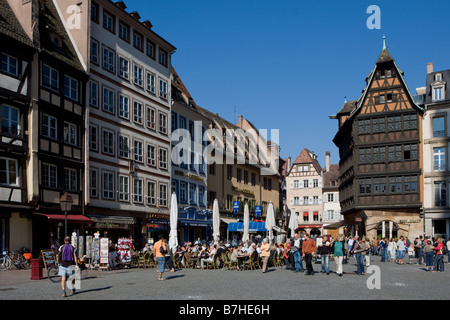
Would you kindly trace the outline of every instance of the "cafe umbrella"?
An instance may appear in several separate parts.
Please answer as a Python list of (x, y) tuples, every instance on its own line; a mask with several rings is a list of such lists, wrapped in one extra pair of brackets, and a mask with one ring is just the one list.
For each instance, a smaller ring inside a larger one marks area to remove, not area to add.
[(218, 244), (220, 239), (220, 220), (219, 209), (218, 200), (216, 199), (214, 199), (213, 208), (213, 239), (215, 244)]
[(294, 237), (295, 231), (298, 227), (298, 219), (297, 215), (295, 211), (292, 211), (291, 214), (289, 224), (289, 228), (291, 232), (291, 237)]
[(273, 204), (274, 203), (270, 202), (269, 203), (267, 211), (265, 225), (266, 229), (269, 233), (269, 243), (272, 243), (273, 233), (273, 228), (275, 225), (275, 220)]
[(250, 221), (249, 214), (249, 208), (247, 203), (245, 203), (244, 210), (244, 227), (243, 240), (244, 242), (249, 240), (249, 219)]
[(176, 194), (172, 193), (170, 209), (170, 224), (169, 243), (169, 247), (172, 252), (176, 252), (178, 244), (177, 232), (178, 216), (178, 208)]

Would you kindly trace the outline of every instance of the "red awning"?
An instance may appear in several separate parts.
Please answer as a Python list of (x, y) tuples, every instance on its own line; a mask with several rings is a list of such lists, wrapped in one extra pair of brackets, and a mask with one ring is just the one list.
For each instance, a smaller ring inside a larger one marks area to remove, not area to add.
[[(92, 220), (89, 218), (83, 215), (77, 215), (69, 214), (67, 215), (67, 219), (69, 222), (76, 223), (92, 223)], [(59, 220), (64, 221), (65, 219), (65, 215), (63, 214), (37, 214), (44, 216), (48, 218), (48, 220)]]
[(309, 213), (308, 212), (304, 212), (303, 215), (304, 217), (308, 217)]
[(318, 215), (320, 213), (317, 212), (313, 212), (313, 215)]

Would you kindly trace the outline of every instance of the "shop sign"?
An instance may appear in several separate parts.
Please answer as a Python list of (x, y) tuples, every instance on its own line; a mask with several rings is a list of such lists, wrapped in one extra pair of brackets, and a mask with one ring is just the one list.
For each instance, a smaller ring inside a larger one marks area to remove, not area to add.
[(403, 224), (412, 223), (419, 223), (423, 220), (419, 219), (408, 219), (404, 220), (400, 220), (399, 223)]

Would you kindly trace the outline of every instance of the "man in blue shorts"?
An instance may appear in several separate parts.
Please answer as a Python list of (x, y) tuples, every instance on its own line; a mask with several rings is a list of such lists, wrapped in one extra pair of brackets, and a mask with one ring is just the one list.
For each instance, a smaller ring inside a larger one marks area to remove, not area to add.
[[(66, 297), (66, 283), (67, 277), (69, 277), (75, 273), (75, 267), (78, 267), (77, 260), (76, 250), (70, 243), (70, 237), (66, 236), (64, 239), (64, 244), (59, 248), (57, 256), (57, 260), (59, 263), (59, 268), (58, 275), (61, 276), (61, 285), (63, 293), (62, 294), (63, 297)], [(75, 288), (72, 289), (72, 294), (76, 293), (75, 292)], [(76, 280), (72, 280), (72, 284)]]

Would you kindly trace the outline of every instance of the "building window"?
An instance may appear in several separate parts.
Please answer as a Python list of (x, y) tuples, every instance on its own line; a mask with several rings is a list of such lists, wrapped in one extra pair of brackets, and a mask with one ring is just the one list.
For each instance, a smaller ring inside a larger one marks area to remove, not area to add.
[(91, 3), (91, 10), (90, 12), (91, 16), (91, 20), (92, 20), (97, 23), (98, 23), (99, 17), (99, 9), (97, 4), (93, 3)]
[(154, 145), (148, 144), (147, 145), (147, 165), (151, 166), (156, 167), (156, 148)]
[(99, 42), (93, 39), (91, 39), (90, 42), (90, 61), (95, 64), (98, 65), (99, 65)]
[(90, 125), (89, 128), (89, 148), (94, 151), (97, 151), (98, 149), (98, 127), (94, 125)]
[(129, 29), (128, 25), (125, 24), (121, 22), (119, 22), (119, 37), (124, 40), (124, 41), (129, 42)]
[(313, 187), (316, 188), (319, 186), (319, 180), (317, 179), (313, 179)]
[(66, 75), (64, 75), (64, 96), (75, 101), (78, 101), (78, 81)]
[(57, 188), (57, 167), (54, 165), (43, 163), (42, 166), (42, 186), (46, 188), (50, 188), (55, 189)]
[(98, 190), (97, 192), (98, 186), (98, 170), (96, 169), (90, 169), (90, 175), (89, 179), (90, 183), (89, 188), (91, 197), (96, 198), (98, 197)]
[(77, 126), (74, 124), (68, 122), (64, 122), (64, 142), (75, 146), (77, 145)]
[(0, 66), (0, 70), (4, 73), (17, 77), (18, 75), (18, 60), (15, 58), (11, 56), (1, 53), (0, 56), (0, 62), (1, 60)]
[(296, 196), (294, 198), (294, 203), (292, 204), (296, 205), (299, 205), (300, 203), (300, 197)]
[(330, 202), (334, 202), (334, 194), (332, 193), (328, 193), (327, 196), (327, 201)]
[(309, 197), (308, 196), (304, 196), (303, 199), (303, 203), (304, 205), (308, 205), (309, 203)]
[(115, 110), (114, 109), (114, 102), (115, 94), (114, 90), (111, 89), (107, 87), (103, 87), (103, 110), (107, 112), (112, 113), (114, 114)]
[(52, 139), (56, 140), (57, 138), (57, 122), (56, 118), (53, 117), (45, 114), (42, 114), (42, 133), (41, 131), (42, 136)]
[(433, 87), (432, 94), (432, 99), (433, 101), (437, 101), (444, 100), (444, 87), (442, 86), (440, 87)]
[(133, 144), (133, 148), (134, 160), (138, 162), (143, 162), (143, 142), (138, 140), (134, 140)]
[(159, 82), (159, 96), (164, 99), (167, 99), (167, 81), (160, 79)]
[(113, 73), (115, 73), (115, 52), (107, 47), (103, 47), (103, 68)]
[(42, 67), (42, 83), (43, 87), (47, 88), (54, 91), (58, 91), (59, 87), (59, 72), (55, 69), (52, 68), (45, 64), (43, 64)]
[(159, 63), (162, 64), (162, 65), (167, 67), (168, 64), (167, 53), (166, 51), (160, 49), (159, 52)]
[(386, 178), (384, 177), (382, 178), (375, 178), (373, 179), (373, 183), (374, 193), (377, 194), (382, 193), (386, 193)]
[(119, 76), (123, 78), (128, 80), (129, 78), (129, 61), (126, 59), (120, 56), (119, 57)]
[(103, 14), (103, 27), (108, 30), (114, 33), (114, 17), (108, 13), (104, 11)]
[(156, 113), (155, 109), (149, 106), (147, 106), (146, 109), (146, 127), (150, 129), (155, 130), (156, 124)]
[(143, 104), (137, 101), (134, 101), (133, 104), (133, 120), (134, 122), (139, 124), (143, 124)]
[(201, 186), (199, 186), (198, 189), (198, 194), (199, 192), (198, 199), (199, 197), (198, 202), (200, 206), (205, 206), (205, 187)]
[(442, 137), (446, 136), (445, 135), (445, 117), (443, 116), (439, 116), (441, 117), (434, 117), (432, 120), (432, 126), (433, 134), (433, 138)]
[(119, 145), (118, 156), (122, 158), (129, 159), (129, 137), (123, 135), (119, 135)]
[(304, 222), (308, 222), (309, 220), (309, 213), (308, 212), (304, 212), (303, 215), (303, 220)]
[(98, 87), (99, 87), (98, 83), (94, 81), (90, 81), (89, 84), (89, 104), (97, 108), (99, 104), (98, 101), (99, 96), (99, 92)]
[(119, 185), (118, 200), (128, 202), (129, 200), (129, 177), (124, 175), (119, 175)]
[(102, 147), (103, 153), (111, 155), (114, 155), (114, 131), (106, 130), (108, 129), (103, 129), (102, 132)]
[(167, 188), (168, 188), (166, 184), (159, 184), (159, 206), (162, 207), (167, 207)]
[(148, 41), (146, 43), (146, 54), (150, 57), (154, 59), (155, 59), (155, 45), (152, 43)]
[(143, 40), (142, 35), (138, 34), (139, 33), (134, 33), (133, 36), (133, 46), (137, 49), (141, 51), (143, 51)]
[(440, 147), (436, 148), (433, 148), (434, 160), (434, 171), (445, 171), (446, 169), (446, 157), (445, 153), (446, 151), (444, 147)]
[(21, 131), (20, 120), (20, 113), (19, 109), (12, 107), (4, 105), (2, 105), (2, 112), (1, 116), (2, 126), (2, 133), (7, 133), (13, 135), (20, 135)]
[(447, 201), (446, 182), (444, 181), (435, 181), (434, 184), (434, 188), (435, 198), (434, 205), (437, 207), (447, 206)]
[(152, 181), (147, 181), (147, 204), (152, 205), (156, 205), (156, 183)]
[(143, 85), (143, 68), (138, 65), (134, 64), (134, 75), (133, 80), (134, 84), (135, 84), (142, 87)]
[(155, 93), (155, 75), (147, 71), (146, 74), (146, 88), (149, 92), (154, 93)]
[(405, 176), (404, 179), (404, 191), (407, 192), (417, 192), (418, 190), (418, 177), (416, 176)]
[(143, 203), (143, 180), (138, 178), (134, 178), (133, 181), (133, 202), (136, 203)]
[(187, 184), (185, 182), (181, 182), (180, 180), (180, 202), (183, 203), (187, 203)]
[(104, 171), (103, 174), (102, 184), (103, 188), (103, 198), (106, 199), (110, 200), (114, 200), (114, 172)]
[(159, 131), (164, 134), (168, 133), (167, 132), (167, 115), (164, 113), (160, 112), (159, 115)]
[(14, 159), (2, 158), (0, 158), (0, 184), (5, 185), (18, 186), (19, 184), (19, 174), (18, 161)]
[(68, 168), (64, 168), (64, 183), (65, 191), (74, 192), (78, 191), (77, 190), (77, 171), (74, 169)]
[(119, 94), (119, 117), (126, 118), (124, 119), (129, 119), (129, 97), (122, 94)]
[(191, 184), (190, 182), (189, 187), (189, 203), (192, 204), (197, 204), (196, 192), (197, 188), (195, 184)]
[(167, 169), (167, 154), (167, 149), (161, 148), (159, 148), (159, 168), (162, 169)]

